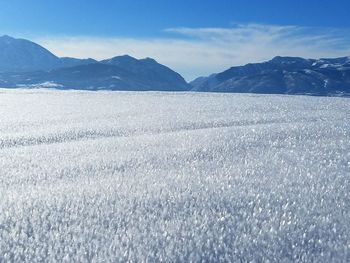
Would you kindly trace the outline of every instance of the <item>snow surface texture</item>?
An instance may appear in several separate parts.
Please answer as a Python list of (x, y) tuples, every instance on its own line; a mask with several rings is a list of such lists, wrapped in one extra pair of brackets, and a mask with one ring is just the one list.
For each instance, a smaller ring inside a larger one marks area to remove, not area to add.
[(268, 262), (350, 262), (350, 99), (294, 96), (236, 94), (97, 92), (35, 90), (1, 90), (0, 98), (0, 262), (41, 262), (117, 262), (121, 261), (208, 262)]

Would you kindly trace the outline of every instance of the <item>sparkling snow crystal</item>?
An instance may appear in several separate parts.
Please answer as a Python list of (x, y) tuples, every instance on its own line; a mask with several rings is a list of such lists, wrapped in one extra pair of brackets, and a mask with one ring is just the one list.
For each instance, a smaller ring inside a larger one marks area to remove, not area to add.
[(0, 262), (54, 262), (117, 262), (121, 261), (208, 262), (307, 262), (350, 262), (350, 99), (297, 96), (181, 93), (91, 92), (36, 90), (0, 90)]

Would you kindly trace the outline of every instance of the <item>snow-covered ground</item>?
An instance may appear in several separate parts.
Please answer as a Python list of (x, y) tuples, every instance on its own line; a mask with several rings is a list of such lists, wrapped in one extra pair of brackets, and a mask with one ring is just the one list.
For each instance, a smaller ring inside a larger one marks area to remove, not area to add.
[(0, 90), (0, 262), (14, 261), (115, 262), (121, 261), (210, 262), (230, 261), (279, 262), (350, 262), (350, 99), (294, 96), (191, 93), (171, 93), (95, 92), (35, 90)]

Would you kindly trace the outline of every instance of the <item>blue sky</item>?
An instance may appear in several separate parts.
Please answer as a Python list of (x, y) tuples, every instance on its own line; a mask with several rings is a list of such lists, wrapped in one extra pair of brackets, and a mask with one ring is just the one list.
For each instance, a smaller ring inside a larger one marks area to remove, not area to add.
[(350, 55), (350, 21), (349, 17), (350, 1), (340, 0), (336, 1), (326, 0), (284, 0), (250, 0), (243, 1), (225, 0), (208, 1), (190, 0), (162, 0), (133, 0), (124, 1), (118, 0), (30, 0), (1, 0), (0, 5), (0, 34), (7, 34), (17, 37), (28, 38), (41, 44), (60, 56), (92, 57), (99, 59), (127, 53), (136, 57), (154, 57), (160, 62), (170, 66), (189, 79), (199, 75), (204, 75), (222, 70), (230, 66), (269, 59), (275, 55), (286, 55), (314, 57)]

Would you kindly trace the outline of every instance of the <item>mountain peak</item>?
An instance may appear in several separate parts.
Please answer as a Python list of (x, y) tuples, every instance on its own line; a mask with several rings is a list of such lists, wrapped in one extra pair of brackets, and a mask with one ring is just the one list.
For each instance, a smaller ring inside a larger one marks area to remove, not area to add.
[(16, 39), (12, 37), (7, 35), (2, 35), (4, 36), (0, 36), (0, 41), (4, 43), (9, 44), (16, 40)]
[[(119, 57), (129, 58), (134, 59), (135, 59), (135, 58), (127, 54), (123, 54), (125, 55), (120, 55)], [(117, 55), (117, 57), (118, 57), (118, 56)]]
[(125, 55), (116, 56), (111, 59), (117, 59), (132, 60), (137, 60), (137, 59), (127, 54), (123, 54)]
[(105, 64), (115, 65), (119, 65), (127, 63), (129, 64), (132, 63), (137, 63), (140, 61), (135, 58), (129, 55), (123, 55), (119, 56), (116, 56), (112, 58), (100, 61)]
[(155, 59), (148, 57), (147, 57), (143, 59), (140, 59), (141, 62), (148, 63), (158, 63)]
[(9, 36), (5, 34), (5, 35), (0, 36), (1, 39), (14, 39), (14, 38)]
[(43, 47), (33, 42), (23, 39), (16, 39), (6, 35), (0, 38), (0, 86), (8, 87), (42, 85), (39, 83), (53, 83), (61, 88), (96, 89), (129, 90), (180, 90), (182, 91), (189, 90), (189, 86), (183, 78), (176, 72), (150, 58), (140, 60), (128, 55), (123, 55), (100, 61), (89, 59), (79, 59), (67, 57), (59, 58)]
[(293, 62), (302, 62), (306, 60), (306, 59), (299, 57), (282, 56), (276, 56), (271, 60), (270, 61), (272, 62), (277, 63), (290, 62), (288, 63)]
[(321, 59), (306, 59), (299, 57), (286, 57), (278, 56), (268, 61), (260, 63), (248, 64), (244, 66), (233, 67), (214, 76), (196, 80), (191, 83), (194, 90), (199, 91), (230, 92), (270, 93), (289, 94), (333, 95), (332, 96), (346, 95), (350, 94), (350, 65), (348, 57)]

